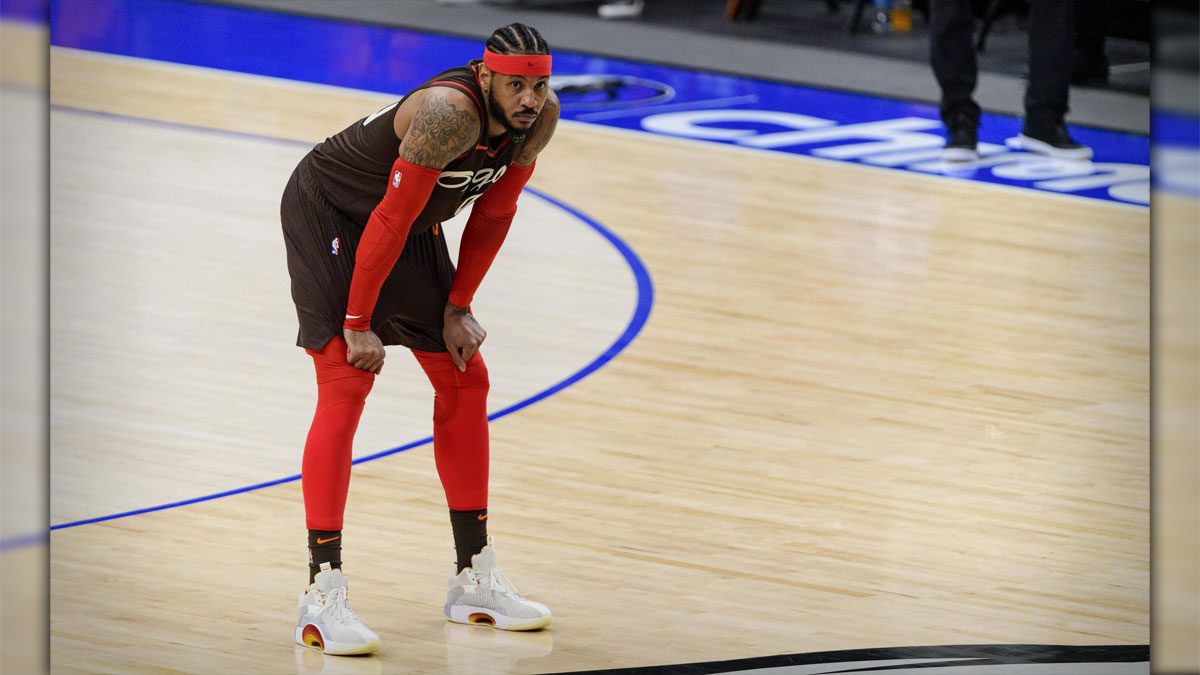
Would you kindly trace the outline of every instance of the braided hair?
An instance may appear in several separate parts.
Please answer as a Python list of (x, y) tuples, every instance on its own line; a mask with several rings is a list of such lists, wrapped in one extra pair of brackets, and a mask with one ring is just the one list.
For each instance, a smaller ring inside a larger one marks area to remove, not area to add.
[(531, 55), (548, 55), (550, 51), (547, 43), (536, 30), (521, 23), (513, 23), (496, 30), (486, 42), (486, 48), (495, 54), (506, 55), (526, 54)]

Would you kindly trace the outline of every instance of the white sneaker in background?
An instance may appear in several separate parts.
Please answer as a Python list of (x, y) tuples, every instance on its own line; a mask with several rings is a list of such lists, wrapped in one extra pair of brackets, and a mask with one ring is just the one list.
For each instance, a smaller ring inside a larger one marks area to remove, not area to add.
[(380, 648), (380, 639), (375, 633), (363, 625), (348, 604), (348, 578), (342, 574), (340, 569), (331, 569), (329, 563), (322, 563), (321, 569), (308, 589), (298, 597), (299, 616), (294, 639), (300, 644), (321, 650), (324, 654), (345, 655), (373, 653)]
[(545, 605), (522, 598), (513, 584), (496, 567), (493, 539), (489, 536), (488, 545), (472, 558), (472, 565), (449, 578), (449, 587), (444, 612), (449, 619), (457, 623), (491, 626), (505, 630), (533, 630), (550, 625), (552, 618), (550, 611)]

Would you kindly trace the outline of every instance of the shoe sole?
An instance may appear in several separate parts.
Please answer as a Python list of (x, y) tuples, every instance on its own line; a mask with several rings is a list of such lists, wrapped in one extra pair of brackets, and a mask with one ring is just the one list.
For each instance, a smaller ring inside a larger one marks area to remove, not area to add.
[(1084, 160), (1093, 158), (1093, 152), (1091, 148), (1085, 146), (1080, 148), (1068, 149), (1057, 148), (1050, 144), (1021, 133), (1018, 137), (1022, 149), (1056, 159), (1069, 159)]
[(941, 153), (941, 160), (951, 162), (964, 162), (977, 160), (979, 156), (977, 151), (973, 149), (963, 148), (944, 148)]
[(380, 647), (382, 643), (378, 640), (372, 640), (362, 644), (355, 644), (326, 641), (319, 627), (311, 623), (302, 627), (298, 625), (295, 631), (295, 639), (297, 643), (310, 648), (317, 649), (326, 654), (335, 655), (357, 655), (375, 653)]
[(536, 630), (548, 626), (552, 623), (552, 615), (533, 619), (513, 620), (506, 616), (497, 614), (486, 608), (458, 605), (447, 609), (446, 616), (451, 622), (472, 625), (488, 626), (503, 630), (516, 631)]

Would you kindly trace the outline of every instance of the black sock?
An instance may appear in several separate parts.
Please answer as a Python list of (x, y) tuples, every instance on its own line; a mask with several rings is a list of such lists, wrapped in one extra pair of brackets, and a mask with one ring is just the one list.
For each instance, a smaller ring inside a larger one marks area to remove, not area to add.
[(308, 534), (309, 560), (310, 577), (309, 584), (313, 583), (316, 575), (320, 572), (320, 565), (326, 562), (330, 563), (331, 567), (340, 569), (342, 564), (341, 557), (341, 549), (342, 539), (340, 530), (333, 531), (313, 530), (309, 529)]
[(480, 552), (487, 544), (487, 508), (480, 510), (461, 511), (450, 509), (450, 518), (454, 537), (457, 560), (457, 571), (461, 572), (464, 568), (471, 566), (471, 557)]

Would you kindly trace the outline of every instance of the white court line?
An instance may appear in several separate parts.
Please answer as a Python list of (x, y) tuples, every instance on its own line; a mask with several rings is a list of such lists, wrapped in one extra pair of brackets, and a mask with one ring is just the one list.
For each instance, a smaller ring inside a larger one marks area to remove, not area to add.
[(637, 107), (627, 109), (593, 113), (582, 114), (575, 117), (575, 121), (586, 121), (616, 118), (669, 111), (700, 109), (720, 106), (739, 105), (758, 101), (758, 95), (743, 95), (743, 96), (659, 105), (655, 106)]

